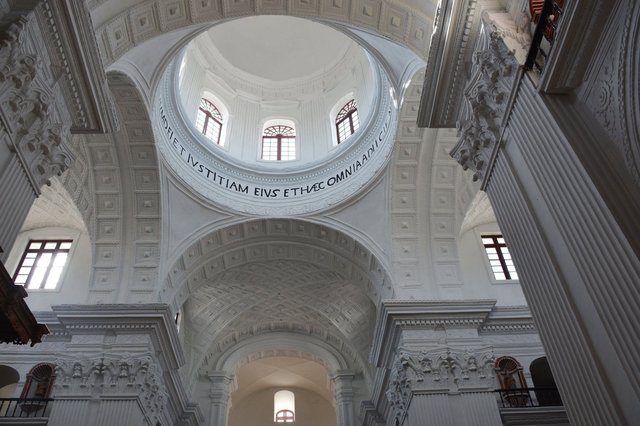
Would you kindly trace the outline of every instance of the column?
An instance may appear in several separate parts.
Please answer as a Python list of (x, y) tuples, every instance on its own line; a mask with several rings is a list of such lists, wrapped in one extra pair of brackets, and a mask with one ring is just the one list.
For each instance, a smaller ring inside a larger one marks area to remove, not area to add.
[(209, 423), (210, 426), (227, 426), (228, 414), (230, 407), (230, 395), (233, 390), (232, 388), (234, 381), (233, 375), (222, 371), (210, 373), (208, 377), (212, 383), (209, 395), (211, 402), (210, 420)]
[(332, 380), (336, 402), (336, 422), (337, 426), (355, 426), (354, 408), (353, 397), (354, 397), (353, 382), (355, 374), (352, 370), (339, 370), (332, 375)]
[(636, 367), (640, 362), (640, 330), (637, 307), (640, 303), (640, 237), (640, 193), (620, 158), (612, 152), (617, 149), (585, 107), (567, 96), (540, 94), (529, 76), (514, 71), (514, 62), (498, 31), (484, 31), (476, 49), (472, 77), (466, 89), (466, 104), (460, 119), (461, 141), (452, 154), (466, 168), (471, 168), (486, 190), (508, 245), (513, 254), (523, 290), (530, 306), (571, 422), (580, 425), (634, 425), (640, 417), (640, 373)]
[(397, 423), (406, 426), (420, 426), (425, 424), (467, 426), (501, 426), (502, 422), (494, 392), (493, 352), (491, 348), (463, 349), (443, 346), (439, 348), (419, 350), (401, 348), (394, 362), (387, 391), (387, 397), (391, 404), (393, 415)]

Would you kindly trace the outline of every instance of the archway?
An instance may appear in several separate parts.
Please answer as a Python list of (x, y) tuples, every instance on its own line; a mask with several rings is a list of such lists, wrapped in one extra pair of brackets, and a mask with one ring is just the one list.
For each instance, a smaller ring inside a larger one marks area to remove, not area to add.
[(541, 357), (533, 361), (530, 366), (530, 371), (538, 404), (542, 406), (552, 406), (563, 405), (561, 398), (559, 393), (549, 364), (546, 357)]

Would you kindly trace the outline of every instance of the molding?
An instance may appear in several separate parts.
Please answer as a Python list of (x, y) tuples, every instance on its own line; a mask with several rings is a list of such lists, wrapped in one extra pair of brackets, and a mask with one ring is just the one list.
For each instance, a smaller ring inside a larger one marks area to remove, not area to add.
[(565, 407), (552, 407), (532, 407), (510, 408), (500, 408), (500, 413), (504, 426), (527, 426), (534, 425), (538, 426), (549, 425), (551, 426), (570, 425), (566, 412)]
[(42, 21), (43, 35), (47, 43), (51, 58), (55, 58), (57, 67), (61, 69), (65, 77), (61, 82), (64, 95), (72, 118), (71, 131), (75, 133), (106, 133), (114, 131), (118, 127), (117, 116), (108, 88), (103, 64), (98, 52), (98, 46), (89, 12), (84, 2), (72, 0), (44, 0), (37, 16)]
[(71, 335), (78, 334), (99, 334), (109, 331), (138, 334), (143, 333), (149, 333), (155, 349), (159, 353), (164, 354), (167, 368), (172, 369), (179, 369), (185, 362), (184, 356), (176, 328), (173, 322), (169, 306), (164, 304), (114, 305), (56, 305), (51, 308), (58, 319), (65, 327)]
[(397, 300), (383, 300), (378, 314), (370, 358), (371, 362), (378, 367), (389, 366), (392, 358), (394, 349), (398, 346), (400, 335), (403, 330), (412, 328), (417, 329), (433, 328), (437, 326), (469, 328), (478, 328), (486, 321), (487, 317), (495, 305), (495, 300), (432, 301)]
[(464, 82), (467, 78), (466, 72), (472, 59), (473, 50), (480, 25), (480, 17), (483, 10), (498, 10), (502, 7), (498, 2), (490, 0), (464, 0), (460, 1), (442, 0), (434, 21), (434, 30), (427, 59), (427, 66), (418, 116), (418, 127), (437, 127), (450, 128), (455, 127), (456, 113), (460, 108), (463, 96)]
[(489, 315), (486, 321), (481, 327), (479, 331), (482, 335), (491, 334), (497, 334), (501, 335), (508, 334), (537, 334), (538, 332), (528, 307), (524, 306), (505, 306), (503, 307), (496, 307)]

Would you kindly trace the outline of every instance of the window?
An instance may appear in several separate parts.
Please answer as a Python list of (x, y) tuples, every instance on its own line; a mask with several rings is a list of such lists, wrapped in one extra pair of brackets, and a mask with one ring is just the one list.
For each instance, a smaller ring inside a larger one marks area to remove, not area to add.
[(504, 239), (501, 235), (483, 235), (481, 238), (487, 254), (494, 277), (497, 280), (507, 280), (518, 279), (514, 264)]
[(287, 161), (296, 159), (295, 132), (293, 127), (285, 125), (274, 125), (264, 128), (262, 142), (262, 159), (272, 161)]
[(15, 283), (24, 286), (29, 289), (55, 289), (58, 283), (67, 260), (72, 243), (72, 240), (30, 240), (20, 262), (14, 278)]
[(291, 423), (295, 422), (295, 396), (293, 392), (285, 390), (275, 392), (274, 399), (274, 421), (277, 423)]
[(203, 98), (200, 103), (196, 120), (196, 127), (209, 139), (217, 144), (221, 144), (221, 134), (223, 119), (220, 112), (213, 103)]
[(352, 98), (338, 113), (335, 121), (337, 136), (337, 140), (338, 144), (349, 138), (359, 127), (359, 121), (356, 102)]

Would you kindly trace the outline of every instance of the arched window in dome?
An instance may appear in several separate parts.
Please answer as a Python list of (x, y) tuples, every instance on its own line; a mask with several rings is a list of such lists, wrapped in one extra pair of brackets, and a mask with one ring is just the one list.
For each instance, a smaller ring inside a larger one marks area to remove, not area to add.
[(207, 138), (220, 145), (221, 143), (221, 133), (223, 120), (222, 115), (216, 106), (211, 102), (204, 98), (202, 98), (200, 102), (196, 119), (196, 126)]
[(295, 129), (291, 126), (281, 124), (277, 124), (265, 128), (263, 132), (262, 143), (262, 152), (261, 159), (271, 161), (290, 161), (296, 159), (296, 138)]
[(337, 142), (339, 144), (347, 139), (359, 129), (359, 120), (357, 106), (355, 99), (351, 99), (347, 104), (343, 106), (336, 116), (335, 125), (336, 126)]

